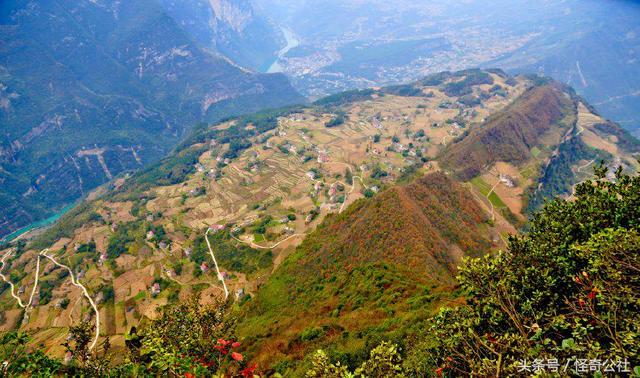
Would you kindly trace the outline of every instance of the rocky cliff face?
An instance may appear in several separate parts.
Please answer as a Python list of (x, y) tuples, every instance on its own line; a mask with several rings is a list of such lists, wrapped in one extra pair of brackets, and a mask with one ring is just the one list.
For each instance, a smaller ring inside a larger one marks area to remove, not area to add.
[(242, 33), (248, 25), (254, 18), (253, 10), (249, 2), (245, 1), (232, 2), (227, 0), (209, 0), (209, 4), (213, 10), (216, 20), (228, 25), (233, 30), (239, 33)]
[[(0, 237), (29, 222), (46, 215), (123, 171), (140, 167), (163, 156), (197, 122), (214, 120), (228, 115), (303, 101), (283, 76), (254, 74), (238, 68), (225, 57), (207, 50), (156, 0), (129, 2), (106, 0), (83, 0), (74, 2), (34, 1), (7, 1), (0, 5), (0, 106), (0, 140)], [(173, 3), (177, 7), (188, 0)]]
[(250, 1), (246, 0), (162, 0), (163, 7), (182, 25), (188, 33), (202, 45), (211, 50), (227, 56), (240, 65), (249, 69), (257, 71), (263, 71), (273, 62), (280, 47), (282, 37), (276, 27), (267, 20), (257, 15)]

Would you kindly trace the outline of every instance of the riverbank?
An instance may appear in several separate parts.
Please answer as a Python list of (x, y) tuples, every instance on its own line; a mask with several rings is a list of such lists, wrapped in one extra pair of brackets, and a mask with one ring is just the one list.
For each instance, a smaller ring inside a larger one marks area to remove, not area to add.
[(284, 36), (286, 41), (286, 45), (278, 52), (277, 57), (274, 61), (265, 72), (270, 73), (278, 73), (283, 71), (283, 69), (279, 62), (283, 58), (284, 58), (289, 51), (294, 48), (300, 45), (300, 41), (296, 37), (292, 30), (282, 26), (279, 26)]
[(42, 228), (47, 227), (53, 224), (72, 208), (77, 204), (73, 203), (63, 208), (58, 212), (51, 216), (45, 219), (38, 221), (32, 223), (24, 227), (9, 234), (3, 238), (0, 238), (0, 242), (8, 242), (12, 241), (25, 234), (31, 231)]

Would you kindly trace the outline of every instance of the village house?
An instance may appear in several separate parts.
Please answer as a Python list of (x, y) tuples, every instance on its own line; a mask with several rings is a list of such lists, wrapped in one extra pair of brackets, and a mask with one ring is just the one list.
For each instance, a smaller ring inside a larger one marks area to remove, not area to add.
[(184, 251), (184, 255), (187, 257), (190, 257), (192, 252), (192, 248), (186, 248), (182, 251)]
[(499, 177), (500, 182), (502, 182), (506, 186), (510, 188), (512, 188), (516, 186), (513, 179), (509, 176), (504, 174), (500, 174)]
[(237, 299), (241, 299), (245, 296), (245, 292), (243, 288), (238, 288), (236, 292), (236, 297)]
[(197, 172), (204, 172), (205, 168), (201, 163), (196, 163), (195, 166), (195, 170), (196, 168)]
[(200, 266), (200, 268), (203, 273), (207, 273), (209, 270), (209, 268), (207, 263), (203, 262)]
[(312, 213), (311, 213), (307, 215), (305, 219), (305, 223), (308, 224), (312, 222), (314, 218), (314, 214)]
[(329, 162), (329, 157), (326, 151), (322, 150), (323, 151), (319, 151), (317, 161), (319, 163), (324, 163)]
[(102, 291), (100, 291), (96, 296), (94, 300), (96, 304), (101, 304), (104, 299), (104, 295)]
[(158, 296), (156, 295), (160, 294), (161, 290), (159, 283), (154, 283), (151, 288), (151, 294), (154, 296)]
[(164, 249), (163, 250), (167, 248), (167, 243), (163, 241), (161, 241), (158, 245), (160, 249)]
[(220, 224), (216, 224), (209, 227), (210, 232), (215, 233), (219, 232), (225, 229), (227, 227), (224, 225)]
[(315, 180), (316, 176), (315, 172), (311, 171), (307, 171), (309, 172), (306, 172), (306, 175), (309, 179), (314, 180)]
[(146, 239), (149, 240), (153, 239), (155, 237), (155, 233), (151, 230), (149, 231), (148, 231), (146, 235)]
[[(320, 205), (320, 209), (323, 210), (332, 211), (338, 209), (338, 205), (337, 203), (323, 203)], [(334, 202), (335, 202), (335, 198), (334, 197)], [(330, 200), (331, 202), (331, 199)]]
[(31, 302), (31, 305), (34, 306), (34, 307), (39, 305), (40, 297), (40, 292), (41, 291), (37, 290), (34, 295)]
[(328, 193), (329, 197), (334, 197), (337, 193), (337, 183), (333, 183), (330, 187)]
[(68, 364), (72, 361), (73, 357), (73, 353), (71, 351), (67, 351), (64, 357), (64, 364)]

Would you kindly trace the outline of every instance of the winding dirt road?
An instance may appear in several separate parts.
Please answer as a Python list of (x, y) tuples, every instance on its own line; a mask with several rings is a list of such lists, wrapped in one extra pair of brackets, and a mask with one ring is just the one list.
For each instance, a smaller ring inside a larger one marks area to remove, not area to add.
[[(31, 294), (29, 300), (29, 301), (26, 307), (27, 309), (30, 308), (33, 302), (33, 298), (35, 294), (37, 287), (39, 278), (40, 266), (40, 253), (37, 258), (36, 265), (35, 279)], [(43, 250), (41, 254), (44, 252)]]
[(12, 297), (16, 300), (18, 304), (21, 308), (25, 308), (26, 307), (23, 303), (21, 299), (15, 294), (15, 289), (14, 284), (1, 272), (4, 270), (5, 264), (5, 260), (12, 255), (12, 250), (4, 255), (0, 261), (1, 266), (0, 269), (0, 278), (2, 278), (2, 280), (10, 285), (10, 293)]
[(79, 287), (83, 291), (84, 295), (87, 299), (92, 307), (95, 313), (96, 318), (94, 339), (89, 347), (90, 350), (94, 348), (97, 343), (99, 337), (100, 331), (100, 317), (98, 309), (95, 303), (89, 294), (85, 286), (79, 283), (74, 276), (71, 268), (65, 265), (60, 263), (46, 253), (49, 250), (45, 249), (40, 254), (53, 262), (57, 266), (61, 268), (66, 269), (69, 273), (71, 281), (74, 286)]
[(205, 239), (208, 246), (209, 252), (214, 263), (215, 267), (218, 277), (218, 279), (222, 282), (225, 295), (225, 300), (227, 300), (229, 295), (229, 292), (225, 282), (224, 278), (221, 273), (216, 259), (212, 250), (210, 242), (208, 238), (208, 235), (211, 230), (211, 228), (207, 228), (207, 230), (205, 233)]
[(0, 262), (2, 265), (0, 268), (0, 277), (11, 286), (11, 296), (17, 301), (18, 305), (28, 311), (31, 307), (37, 288), (40, 273), (41, 257), (45, 257), (52, 261), (55, 265), (68, 271), (73, 285), (81, 289), (95, 312), (96, 318), (95, 335), (89, 349), (93, 349), (97, 343), (100, 331), (100, 317), (98, 309), (85, 286), (79, 283), (75, 278), (71, 269), (67, 266), (59, 263), (53, 257), (48, 255), (49, 249), (44, 249), (37, 256), (35, 278), (33, 287), (27, 304), (25, 305), (19, 297), (15, 293), (14, 285), (5, 275), (1, 273), (5, 265), (5, 261), (12, 253), (11, 251), (4, 255)]
[(261, 249), (273, 249), (277, 247), (281, 244), (293, 238), (298, 237), (307, 236), (306, 232), (301, 234), (294, 234), (278, 242), (271, 246), (263, 246), (253, 243), (255, 242), (250, 242), (242, 240), (232, 235), (232, 238), (241, 243), (246, 244), (252, 247), (252, 248)]

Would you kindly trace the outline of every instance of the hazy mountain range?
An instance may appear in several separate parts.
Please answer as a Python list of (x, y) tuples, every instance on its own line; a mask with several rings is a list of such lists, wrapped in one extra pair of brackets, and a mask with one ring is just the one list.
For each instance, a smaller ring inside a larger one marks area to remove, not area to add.
[(344, 377), (515, 376), (524, 373), (519, 363), (543, 359), (577, 366), (582, 353), (608, 374), (614, 364), (640, 375), (640, 176), (640, 126), (640, 3), (620, 0), (429, 0), (5, 0), (0, 3), (0, 238), (0, 271), (0, 376), (115, 376)]
[(330, 0), (308, 1), (276, 0), (257, 0), (259, 10), (291, 31), (296, 44), (281, 60), (283, 71), (288, 73), (297, 89), (310, 96), (320, 96), (355, 87), (367, 87), (414, 80), (428, 74), (446, 70), (456, 70), (479, 66), (504, 68), (514, 73), (541, 73), (571, 85), (588, 99), (606, 116), (632, 130), (637, 130), (640, 125), (640, 63), (637, 58), (640, 47), (640, 3), (625, 0), (603, 1), (590, 0), (540, 1), (446, 1), (442, 0), (422, 1), (403, 0), (391, 2), (375, 0), (345, 1)]

